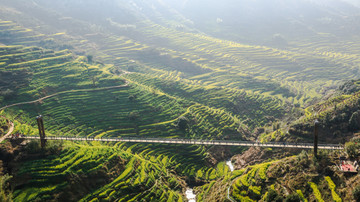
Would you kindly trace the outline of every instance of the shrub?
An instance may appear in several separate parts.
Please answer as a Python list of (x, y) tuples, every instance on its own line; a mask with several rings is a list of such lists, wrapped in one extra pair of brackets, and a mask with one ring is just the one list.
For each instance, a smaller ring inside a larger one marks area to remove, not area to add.
[(357, 156), (358, 152), (358, 145), (353, 142), (347, 142), (345, 145), (345, 149), (346, 153), (350, 156), (348, 157), (355, 158)]
[(182, 116), (180, 118), (179, 116), (177, 123), (177, 127), (181, 130), (186, 130), (186, 129), (188, 125), (188, 119), (186, 117)]
[(137, 112), (130, 112), (128, 117), (129, 117), (130, 120), (134, 120), (133, 121), (138, 119), (139, 115), (139, 113)]
[(292, 194), (291, 194), (286, 197), (285, 202), (302, 202), (302, 198), (296, 193)]
[(356, 201), (360, 201), (360, 186), (356, 186), (353, 191), (352, 194), (354, 198)]
[(12, 202), (12, 194), (9, 190), (9, 181), (12, 177), (7, 174), (5, 175), (0, 177), (0, 201), (5, 202)]
[(13, 98), (16, 94), (13, 90), (9, 89), (7, 89), (3, 91), (0, 91), (0, 96), (3, 96), (5, 100), (6, 99), (10, 99)]
[(305, 150), (301, 150), (303, 151), (297, 156), (298, 161), (300, 161), (304, 159), (308, 160), (306, 159), (308, 159), (308, 155), (306, 151)]
[(92, 64), (93, 60), (93, 55), (88, 55), (86, 56), (87, 58), (88, 63)]
[(60, 152), (63, 148), (63, 141), (47, 141), (45, 149), (51, 153), (52, 154), (56, 154), (60, 153)]
[(131, 95), (127, 98), (131, 101), (135, 101), (136, 99), (136, 95)]
[(357, 111), (355, 112), (351, 115), (351, 116), (349, 120), (349, 129), (353, 131), (360, 129), (360, 116), (358, 111)]
[(281, 202), (283, 201), (282, 197), (275, 191), (276, 190), (270, 189), (267, 194), (265, 200), (265, 201), (270, 202)]

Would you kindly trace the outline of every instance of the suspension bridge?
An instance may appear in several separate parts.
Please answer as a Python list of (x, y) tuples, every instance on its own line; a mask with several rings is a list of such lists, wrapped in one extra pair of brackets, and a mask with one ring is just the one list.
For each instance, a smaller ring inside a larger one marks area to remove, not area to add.
[[(334, 150), (341, 150), (345, 148), (341, 145), (335, 144), (318, 144), (317, 122), (315, 122), (314, 143), (304, 143), (282, 142), (269, 142), (265, 143), (248, 141), (219, 140), (186, 139), (155, 138), (131, 137), (114, 137), (102, 138), (80, 137), (64, 137), (46, 136), (42, 118), (42, 116), (38, 116), (37, 119), (39, 130), (39, 136), (30, 136), (16, 137), (23, 139), (38, 139), (41, 143), (41, 147), (44, 147), (47, 140), (57, 140), (80, 141), (88, 141), (111, 142), (121, 142), (144, 143), (169, 144), (177, 144), (200, 145), (209, 145), (232, 146), (259, 147), (284, 148), (314, 149), (315, 156), (317, 153), (317, 149)], [(78, 92), (86, 92), (106, 90), (116, 88), (121, 88), (128, 87), (129, 82), (125, 80), (125, 84), (122, 85), (106, 87), (94, 89), (85, 89), (71, 90), (60, 92), (40, 98), (36, 100), (8, 105), (1, 108), (0, 107), (0, 111), (10, 107), (28, 104), (31, 104), (43, 101), (46, 99), (59, 95), (67, 93)], [(7, 134), (0, 138), (0, 143), (5, 139), (15, 138), (10, 136), (11, 132), (13, 131), (14, 127), (13, 123), (10, 122), (9, 128), (11, 128)], [(124, 74), (128, 74), (130, 72), (124, 72)]]
[(46, 141), (49, 140), (55, 140), (78, 141), (87, 141), (110, 142), (118, 142), (141, 143), (170, 144), (202, 145), (232, 146), (257, 147), (282, 148), (314, 149), (317, 153), (317, 149), (334, 150), (341, 150), (345, 148), (338, 144), (318, 144), (317, 139), (317, 123), (315, 123), (315, 139), (314, 143), (275, 142), (269, 142), (265, 143), (249, 141), (222, 140), (215, 140), (193, 139), (186, 139), (164, 138), (156, 138), (134, 137), (107, 137), (103, 138), (87, 137), (76, 137), (66, 136), (62, 137), (56, 136), (46, 136), (43, 122), (43, 118), (41, 115), (36, 118), (37, 120), (39, 131), (39, 136), (16, 136), (10, 135), (14, 127), (13, 123), (10, 122), (11, 127), (8, 133), (3, 137), (1, 141), (5, 139), (27, 139), (40, 140), (41, 144), (41, 147), (45, 147)]
[[(281, 142), (270, 142), (264, 143), (248, 141), (219, 140), (212, 140), (190, 139), (181, 139), (159, 138), (146, 138), (124, 137), (111, 137), (103, 138), (81, 137), (72, 137), (68, 136), (62, 137), (51, 136), (47, 136), (42, 139), (47, 140), (56, 140), (79, 141), (88, 141), (111, 142), (119, 142), (142, 143), (169, 144), (176, 144), (199, 145), (207, 145), (230, 146), (260, 147), (285, 148), (314, 149), (314, 143), (303, 143)], [(344, 148), (340, 145), (336, 144), (318, 144), (318, 149), (333, 150), (341, 150)], [(19, 138), (26, 139), (30, 139), (41, 140), (42, 138), (38, 136), (25, 136)]]

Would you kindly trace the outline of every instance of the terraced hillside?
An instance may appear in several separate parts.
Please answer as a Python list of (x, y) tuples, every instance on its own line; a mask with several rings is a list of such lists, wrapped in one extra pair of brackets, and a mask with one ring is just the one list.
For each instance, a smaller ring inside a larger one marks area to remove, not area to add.
[(84, 57), (76, 58), (69, 50), (56, 51), (44, 49), (37, 47), (13, 46), (3, 46), (1, 49), (1, 54), (0, 58), (1, 62), (2, 90), (3, 94), (8, 97), (13, 95), (11, 102), (5, 100), (7, 104), (22, 101), (31, 101), (28, 99), (42, 97), (60, 91), (68, 90), (74, 88), (85, 88), (109, 86), (124, 83), (108, 73), (102, 73), (99, 69), (99, 64), (86, 64), (87, 59)]
[[(202, 34), (182, 31), (173, 26), (162, 17), (158, 17), (161, 21), (156, 21), (151, 17), (147, 18), (143, 15), (138, 15), (143, 17), (129, 19), (129, 27), (124, 28), (124, 19), (111, 18), (106, 22), (93, 22), (104, 31), (100, 33), (89, 28), (83, 18), (71, 21), (89, 32), (87, 35), (76, 36), (96, 46), (97, 50), (82, 46), (88, 50), (95, 53), (99, 58), (109, 63), (113, 63), (128, 67), (133, 71), (140, 71), (157, 75), (162, 73), (167, 74), (174, 72), (189, 80), (189, 82), (200, 84), (204, 86), (213, 85), (230, 88), (242, 89), (267, 95), (294, 104), (302, 106), (311, 103), (320, 98), (345, 80), (357, 78), (359, 68), (357, 38), (338, 38), (325, 34), (305, 40), (292, 42), (290, 46), (283, 49), (266, 46), (253, 45), (215, 38)], [(66, 9), (63, 4), (59, 2), (59, 11), (71, 16), (73, 13), (62, 9)], [(136, 13), (141, 12), (132, 5), (124, 4), (123, 9), (130, 8)], [(60, 21), (55, 21), (73, 33), (76, 32)], [(136, 5), (146, 7), (146, 3), (136, 2)], [(96, 13), (101, 18), (107, 18), (101, 13)], [(52, 29), (60, 30), (59, 26)], [(49, 16), (53, 21), (55, 16)], [(79, 9), (80, 13), (85, 11)], [(22, 8), (17, 8), (20, 12)]]
[[(4, 109), (0, 113), (15, 123), (14, 133), (37, 135), (34, 117), (40, 114), (44, 116), (46, 132), (48, 136), (118, 137), (122, 136), (178, 138), (249, 140), (262, 142), (291, 140), (308, 141), (311, 134), (313, 121), (317, 118), (324, 124), (329, 123), (336, 125), (323, 132), (321, 141), (341, 141), (353, 136), (359, 119), (358, 93), (350, 87), (347, 95), (331, 96), (344, 80), (358, 79), (360, 66), (358, 36), (344, 38), (318, 33), (312, 38), (295, 39), (284, 46), (252, 44), (211, 36), (198, 30), (179, 13), (170, 9), (173, 18), (167, 18), (162, 11), (154, 9), (160, 2), (134, 0), (77, 2), (78, 7), (71, 9), (67, 8), (69, 1), (21, 1), (0, 1), (0, 107), (45, 98), (36, 102), (17, 105)], [(346, 197), (346, 190), (339, 191), (340, 182), (317, 170), (307, 155), (285, 159), (285, 162), (273, 161), (230, 172), (224, 160), (234, 154), (243, 152), (244, 148), (224, 148), (220, 147), (143, 144), (134, 144), (49, 142), (45, 149), (41, 150), (36, 142), (30, 142), (25, 146), (15, 149), (18, 156), (13, 158), (14, 194), (14, 201), (78, 200), (85, 201), (186, 201), (184, 193), (187, 186), (195, 186), (198, 201), (224, 201), (228, 197), (239, 201), (261, 200), (276, 194), (283, 197), (296, 193), (301, 197), (312, 199)], [(311, 179), (307, 187), (291, 181), (292, 186), (287, 186), (288, 181), (277, 181), (276, 178), (291, 177), (302, 167), (310, 174), (295, 179)], [(106, 11), (99, 9), (99, 3), (106, 7)], [(3, 146), (8, 147), (15, 143), (5, 142)], [(340, 125), (346, 134), (337, 131)], [(316, 184), (321, 185), (320, 192)]]
[[(193, 137), (211, 139), (222, 139), (230, 136), (236, 139), (250, 138), (247, 133), (240, 129), (239, 120), (226, 112), (187, 100), (168, 95), (157, 89), (132, 82), (127, 87), (119, 77), (109, 73), (114, 66), (99, 64), (84, 57), (77, 57), (66, 51), (56, 52), (36, 47), (10, 46), (2, 46), (4, 62), (2, 72), (11, 73), (12, 77), (6, 87), (13, 91), (10, 97), (4, 97), (3, 104), (11, 104), (22, 101), (29, 101), (55, 93), (56, 95), (36, 104), (26, 104), (3, 110), (2, 114), (15, 121), (15, 128), (14, 132), (29, 135), (37, 135), (34, 118), (37, 114), (42, 114), (45, 118), (47, 135), (72, 135), (100, 137), (104, 136)], [(115, 151), (109, 148), (116, 148), (120, 152), (127, 151), (133, 155), (146, 154), (146, 158), (141, 158), (137, 161), (128, 159), (130, 164), (126, 165), (127, 170), (121, 170), (107, 181), (101, 183), (106, 186), (102, 189), (99, 185), (84, 188), (80, 194), (74, 194), (77, 201), (81, 196), (87, 200), (99, 198), (125, 197), (126, 200), (137, 197), (155, 199), (172, 197), (182, 201), (182, 190), (187, 185), (179, 178), (186, 175), (188, 180), (200, 179), (205, 181), (210, 178), (212, 168), (206, 166), (212, 157), (207, 152), (208, 148), (203, 146), (176, 146), (170, 148), (166, 146), (133, 144), (120, 146), (116, 145), (89, 145), (83, 149), (89, 152), (98, 147), (103, 147), (105, 151), (100, 154), (92, 155), (79, 153), (74, 144), (69, 144), (75, 159), (69, 159), (70, 163), (78, 162), (79, 166), (73, 169), (67, 166), (59, 167), (59, 162), (67, 162), (67, 157), (61, 155), (51, 163), (50, 158), (39, 164), (30, 158), (24, 165), (20, 164), (18, 176), (32, 176), (30, 180), (22, 180), (27, 178), (20, 177), (14, 193), (15, 200), (39, 200), (58, 199), (58, 194), (64, 192), (74, 186), (70, 181), (79, 171), (86, 178), (93, 173), (97, 174), (109, 160), (106, 153)], [(155, 181), (160, 175), (169, 179), (169, 171), (165, 171), (159, 163), (168, 161), (172, 162), (172, 169), (175, 184), (169, 184), (169, 192), (160, 193), (154, 188), (164, 183)], [(143, 190), (148, 189), (148, 195), (125, 196), (121, 193), (130, 191), (121, 187), (132, 185), (138, 174), (140, 182), (145, 182)], [(154, 174), (153, 181), (143, 181), (147, 178), (141, 169), (154, 170), (145, 163), (150, 160), (154, 161), (155, 167), (161, 170), (162, 174)], [(28, 147), (29, 152), (41, 152), (36, 149), (36, 143), (31, 143)], [(93, 170), (85, 171), (89, 162), (97, 167)], [(54, 174), (45, 174), (52, 167), (59, 168)], [(17, 72), (26, 72), (27, 79), (22, 78)], [(25, 82), (14, 88), (14, 84), (17, 80)], [(53, 151), (53, 146), (49, 143), (49, 151)], [(180, 120), (184, 120), (186, 125), (180, 124)], [(198, 174), (200, 170), (209, 174)], [(138, 162), (142, 165), (137, 172)], [(113, 85), (118, 88), (106, 88)], [(223, 127), (226, 130), (220, 130), (219, 126)], [(132, 173), (125, 176), (126, 171)], [(35, 165), (41, 165), (42, 170)], [(99, 188), (95, 193), (93, 188)], [(41, 52), (45, 52), (43, 58)], [(92, 194), (86, 197), (86, 193)], [(65, 148), (62, 152), (67, 153)]]
[[(343, 79), (350, 79), (357, 78), (357, 72), (359, 68), (356, 45), (349, 46), (351, 42), (346, 43), (342, 41), (331, 43), (327, 46), (321, 46), (321, 42), (303, 42), (285, 50), (270, 47), (244, 44), (231, 41), (217, 39), (209, 36), (181, 31), (155, 23), (149, 19), (134, 21), (136, 29), (123, 30), (113, 18), (112, 23), (99, 25), (106, 31), (99, 33), (86, 27), (84, 20), (75, 21), (85, 29), (91, 30), (89, 34), (82, 36), (84, 41), (91, 42), (97, 46), (97, 50), (86, 49), (93, 52), (99, 59), (109, 63), (115, 63), (119, 68), (146, 74), (161, 79), (170, 77), (172, 80), (175, 74), (179, 83), (195, 84), (206, 88), (210, 86), (220, 87), (230, 91), (234, 89), (242, 91), (244, 90), (251, 94), (269, 97), (276, 102), (282, 102), (283, 108), (289, 109), (288, 103), (303, 106), (314, 102), (342, 82)], [(325, 36), (321, 40), (328, 42), (332, 37)], [(325, 51), (336, 46), (336, 51)], [(250, 125), (260, 125), (251, 123)]]
[[(250, 166), (231, 172), (225, 169), (222, 177), (198, 188), (198, 201), (225, 201), (229, 200), (242, 201), (324, 201), (328, 200), (333, 201), (342, 201), (353, 200), (354, 187), (358, 180), (357, 176), (349, 176), (342, 173), (338, 172), (334, 163), (339, 164), (339, 153), (324, 153), (316, 160), (312, 159), (311, 155), (304, 151), (298, 155), (279, 160), (271, 161)], [(354, 182), (354, 186), (350, 187), (351, 186)]]
[[(184, 183), (179, 177), (175, 175), (173, 170), (177, 167), (175, 163), (166, 157), (159, 156), (156, 158), (145, 152), (138, 154), (131, 153), (131, 149), (123, 145), (108, 146), (96, 145), (85, 145), (69, 144), (59, 155), (25, 163), (19, 172), (17, 177), (22, 178), (27, 176), (32, 179), (22, 184), (23, 188), (14, 192), (15, 201), (32, 200), (70, 200), (93, 201), (99, 200), (106, 201), (111, 201), (115, 199), (130, 200), (147, 199), (145, 200), (163, 199), (182, 200), (181, 188)], [(69, 181), (63, 179), (72, 178), (77, 175), (77, 181)], [(61, 193), (54, 198), (54, 194)], [(82, 195), (87, 192), (90, 195)]]

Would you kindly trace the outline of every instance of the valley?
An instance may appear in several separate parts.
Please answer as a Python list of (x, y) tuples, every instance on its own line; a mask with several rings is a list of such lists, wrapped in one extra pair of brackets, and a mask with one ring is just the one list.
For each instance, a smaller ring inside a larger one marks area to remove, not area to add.
[[(344, 155), (353, 160), (357, 160), (360, 123), (359, 87), (360, 51), (359, 37), (356, 26), (359, 8), (349, 3), (341, 7), (334, 3), (325, 7), (311, 1), (295, 1), (268, 14), (269, 20), (279, 19), (275, 11), (282, 14), (282, 24), (269, 29), (269, 25), (255, 18), (245, 18), (246, 12), (239, 14), (239, 21), (233, 21), (212, 6), (219, 4), (212, 1), (207, 6), (208, 10), (198, 11), (198, 17), (192, 10), (197, 3), (177, 0), (172, 2), (155, 0), (145, 1), (137, 0), (81, 1), (56, 0), (50, 1), (0, 0), (0, 137), (17, 133), (26, 135), (26, 140), (0, 140), (0, 176), (12, 175), (7, 187), (2, 184), (3, 199), (9, 195), (15, 201), (188, 201), (186, 195), (196, 195), (196, 201), (281, 201), (292, 197), (302, 201), (355, 201), (356, 185), (360, 182), (357, 176), (349, 176), (338, 171), (339, 158)], [(319, 142), (323, 147), (316, 158), (311, 151), (300, 148), (313, 148), (313, 127), (315, 119), (320, 121)], [(42, 114), (48, 140), (45, 149), (39, 146), (36, 118)], [(142, 143), (143, 140), (157, 140), (169, 143), (192, 141), (200, 144), (161, 144), (155, 141)], [(297, 12), (285, 12), (281, 9), (293, 11), (292, 6), (299, 9), (303, 17), (299, 17)], [(318, 12), (319, 16), (304, 11), (310, 7)], [(202, 13), (218, 15), (211, 18), (202, 18)], [(228, 9), (233, 1), (227, 0), (222, 6)], [(253, 5), (241, 0), (245, 9)], [(289, 31), (287, 25), (291, 25), (297, 32)], [(341, 150), (326, 151), (327, 146)], [(248, 25), (259, 22), (259, 28)], [(355, 155), (351, 155), (350, 148), (355, 148)], [(235, 148), (226, 145), (240, 143)], [(112, 141), (87, 141), (92, 139)], [(264, 10), (259, 7), (255, 14)], [(190, 188), (194, 191), (187, 194)]]

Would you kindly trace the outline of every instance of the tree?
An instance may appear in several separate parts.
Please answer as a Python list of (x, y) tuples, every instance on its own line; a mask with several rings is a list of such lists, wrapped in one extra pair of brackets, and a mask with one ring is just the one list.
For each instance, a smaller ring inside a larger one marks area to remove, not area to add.
[(10, 99), (14, 97), (16, 93), (12, 90), (10, 89), (5, 89), (7, 90), (0, 91), (0, 96), (3, 96), (5, 100), (6, 99)]
[(352, 192), (352, 194), (354, 198), (356, 201), (360, 201), (360, 186), (356, 186)]
[(12, 193), (13, 192), (9, 191), (9, 180), (13, 177), (5, 173), (5, 175), (0, 177), (0, 201), (5, 202), (12, 202)]
[(129, 100), (133, 102), (134, 101), (136, 100), (136, 95), (130, 95), (128, 98)]
[(349, 157), (353, 158), (357, 157), (358, 153), (358, 145), (356, 143), (352, 142), (347, 142), (345, 145), (345, 149), (346, 153), (350, 156)]
[(265, 201), (270, 202), (281, 202), (283, 201), (282, 198), (275, 190), (271, 189), (270, 189), (267, 194), (267, 195), (265, 199)]
[(92, 64), (93, 62), (93, 56), (91, 55), (87, 55), (87, 59), (88, 63)]
[(349, 120), (349, 129), (353, 131), (358, 130), (360, 129), (360, 116), (358, 111), (354, 112), (351, 116)]
[(182, 116), (180, 118), (179, 116), (177, 123), (177, 128), (178, 126), (180, 130), (186, 130), (186, 129), (188, 125), (188, 119), (186, 117)]
[(300, 196), (296, 193), (292, 194), (291, 194), (286, 197), (285, 202), (302, 202), (302, 200)]
[(139, 115), (139, 113), (137, 112), (130, 112), (129, 115), (129, 119), (134, 121), (138, 119)]

